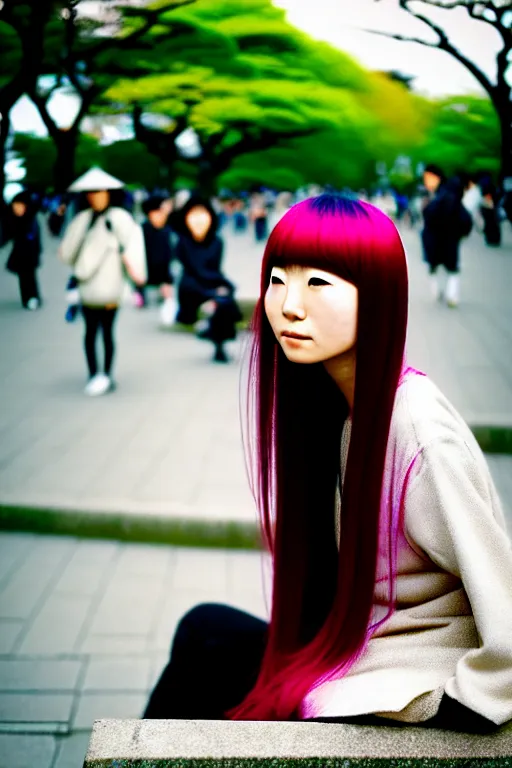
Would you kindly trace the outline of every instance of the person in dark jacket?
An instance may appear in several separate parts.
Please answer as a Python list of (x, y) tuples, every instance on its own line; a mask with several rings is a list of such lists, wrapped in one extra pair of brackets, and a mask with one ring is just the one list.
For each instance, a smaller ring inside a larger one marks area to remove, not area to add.
[(214, 361), (219, 362), (228, 362), (224, 347), (225, 341), (236, 338), (236, 322), (242, 317), (234, 298), (235, 287), (223, 274), (221, 268), (223, 252), (223, 242), (217, 233), (218, 217), (210, 202), (194, 194), (173, 219), (173, 227), (179, 236), (175, 257), (181, 262), (183, 269), (178, 291), (179, 310), (176, 319), (179, 324), (191, 325), (197, 321), (199, 308), (206, 303), (212, 302), (213, 313), (207, 328), (199, 336), (213, 342), (215, 347)]
[(482, 173), (479, 180), (482, 197), (480, 211), (483, 221), (483, 234), (486, 245), (496, 247), (501, 244), (501, 224), (498, 212), (499, 204), (499, 196), (496, 188), (489, 173)]
[(6, 270), (18, 276), (21, 302), (24, 309), (35, 310), (41, 306), (41, 300), (37, 277), (37, 270), (40, 266), (41, 244), (40, 230), (37, 220), (37, 209), (29, 192), (24, 191), (17, 194), (12, 200), (10, 215), (8, 220), (6, 240), (12, 240), (13, 246), (6, 264)]
[(146, 295), (146, 287), (159, 287), (162, 300), (169, 299), (172, 295), (174, 281), (171, 271), (171, 263), (173, 259), (173, 252), (171, 240), (171, 232), (168, 222), (169, 215), (164, 205), (166, 199), (160, 196), (153, 195), (143, 202), (142, 209), (146, 217), (142, 225), (144, 237), (147, 266), (147, 281), (145, 286), (139, 286), (136, 291), (140, 298), (140, 305), (145, 306), (147, 302)]
[(434, 183), (434, 166), (426, 166), (423, 183), (432, 196), (423, 210), (424, 227), (422, 233), (422, 240), (425, 259), (429, 266), (432, 290), (435, 299), (440, 300), (444, 297), (437, 269), (442, 265), (447, 273), (445, 298), (448, 306), (456, 307), (459, 301), (460, 285), (459, 247), (461, 239), (470, 234), (472, 227), (472, 218), (462, 204), (463, 184), (457, 176), (443, 182), (442, 173), (437, 176), (438, 184)]

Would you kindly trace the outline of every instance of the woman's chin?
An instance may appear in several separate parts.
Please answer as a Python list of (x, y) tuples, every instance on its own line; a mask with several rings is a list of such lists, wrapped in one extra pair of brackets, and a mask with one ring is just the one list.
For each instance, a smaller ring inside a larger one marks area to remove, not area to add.
[(316, 363), (321, 361), (314, 355), (309, 351), (301, 349), (292, 349), (287, 347), (283, 347), (283, 351), (285, 355), (290, 362), (302, 364), (311, 364)]

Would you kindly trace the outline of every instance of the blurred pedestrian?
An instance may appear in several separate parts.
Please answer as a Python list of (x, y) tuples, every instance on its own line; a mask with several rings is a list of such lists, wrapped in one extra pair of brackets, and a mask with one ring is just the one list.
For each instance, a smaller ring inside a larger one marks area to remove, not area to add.
[(457, 175), (462, 182), (464, 187), (464, 192), (462, 200), (463, 205), (470, 214), (473, 220), (473, 224), (478, 231), (482, 231), (483, 227), (483, 222), (481, 214), (482, 196), (480, 187), (474, 178), (462, 172)]
[(485, 242), (489, 246), (495, 247), (501, 245), (501, 223), (499, 218), (498, 209), (499, 196), (495, 185), (490, 174), (482, 173), (479, 180), (482, 198), (481, 200), (480, 211), (483, 221), (483, 233)]
[(10, 211), (6, 221), (6, 231), (4, 235), (6, 241), (12, 241), (12, 249), (6, 263), (6, 269), (18, 277), (21, 302), (24, 308), (32, 311), (38, 309), (41, 305), (41, 299), (37, 276), (37, 271), (40, 266), (41, 246), (40, 228), (37, 219), (37, 207), (28, 191), (22, 191), (15, 195), (10, 204)]
[(241, 198), (236, 198), (233, 202), (233, 219), (234, 231), (237, 233), (242, 233), (246, 231), (248, 223), (247, 216), (245, 210), (245, 201)]
[(210, 307), (211, 316), (206, 328), (201, 333), (201, 337), (212, 341), (215, 347), (214, 361), (219, 362), (229, 361), (224, 348), (225, 342), (236, 338), (236, 323), (240, 318), (240, 313), (234, 297), (235, 286), (225, 277), (222, 271), (223, 242), (217, 233), (218, 221), (217, 215), (211, 203), (204, 198), (193, 195), (173, 219), (173, 227), (179, 236), (176, 251), (176, 257), (183, 267), (178, 290), (179, 310), (176, 318), (177, 322), (189, 325), (197, 323), (199, 307), (206, 304)]
[(266, 240), (268, 236), (268, 210), (265, 195), (257, 190), (251, 195), (250, 204), (249, 216), (254, 225), (254, 232), (256, 241), (259, 242)]
[[(75, 216), (66, 230), (59, 251), (60, 260), (71, 267), (78, 284), (82, 313), (85, 323), (85, 335), (84, 344), (89, 376), (85, 391), (88, 396), (102, 395), (113, 389), (112, 369), (115, 350), (113, 332), (117, 311), (122, 301), (126, 281), (131, 280), (136, 286), (146, 283), (146, 269), (143, 234), (141, 228), (127, 211), (113, 203), (113, 192), (123, 188), (123, 183), (98, 168), (93, 168), (73, 183), (68, 191), (85, 193), (87, 207)], [(96, 338), (101, 329), (105, 351), (103, 370), (99, 369), (96, 351)]]
[[(445, 298), (448, 306), (453, 308), (458, 306), (460, 295), (460, 275), (459, 248), (461, 239), (470, 234), (472, 227), (472, 218), (462, 203), (463, 185), (457, 177), (444, 181), (444, 173), (436, 166), (427, 166), (422, 180), (431, 199), (423, 209), (423, 222), (422, 241), (425, 259), (429, 266), (432, 295), (437, 301)], [(446, 291), (443, 291), (439, 270), (441, 266), (447, 271)]]
[(142, 203), (142, 210), (146, 217), (142, 225), (144, 238), (147, 270), (147, 280), (145, 285), (140, 285), (135, 289), (140, 299), (139, 306), (144, 307), (147, 303), (147, 287), (157, 288), (161, 299), (164, 302), (172, 298), (173, 294), (173, 278), (171, 270), (171, 263), (173, 258), (172, 235), (168, 222), (171, 211), (168, 199), (155, 195), (150, 197)]
[(67, 209), (67, 203), (65, 197), (58, 196), (51, 204), (47, 222), (50, 233), (55, 237), (60, 237), (64, 227)]

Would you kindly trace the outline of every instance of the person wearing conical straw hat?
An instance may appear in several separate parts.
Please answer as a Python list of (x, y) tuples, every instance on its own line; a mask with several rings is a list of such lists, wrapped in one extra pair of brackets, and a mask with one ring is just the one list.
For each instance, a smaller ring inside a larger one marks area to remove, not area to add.
[[(82, 313), (85, 323), (85, 352), (89, 376), (85, 391), (88, 396), (98, 396), (113, 390), (112, 369), (115, 349), (113, 331), (118, 308), (122, 300), (126, 279), (137, 285), (143, 285), (147, 280), (144, 241), (141, 228), (127, 211), (115, 204), (114, 194), (124, 187), (124, 183), (97, 167), (93, 167), (69, 186), (69, 192), (84, 193), (87, 207), (75, 216), (68, 225), (59, 249), (59, 258), (72, 269), (78, 284)], [(101, 329), (104, 346), (104, 363), (102, 371), (98, 364), (96, 349), (96, 338)]]

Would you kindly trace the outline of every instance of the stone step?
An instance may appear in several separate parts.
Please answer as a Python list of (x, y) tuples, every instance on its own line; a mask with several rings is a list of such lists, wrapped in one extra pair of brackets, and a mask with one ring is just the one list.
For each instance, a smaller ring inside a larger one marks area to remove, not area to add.
[(427, 765), (431, 768), (439, 766), (474, 766), (494, 768), (509, 766), (512, 753), (512, 722), (496, 733), (484, 736), (416, 727), (367, 726), (325, 723), (203, 721), (169, 720), (100, 720), (95, 722), (84, 768), (95, 768), (118, 765), (127, 768), (146, 766), (153, 768), (213, 768), (257, 765), (261, 768), (296, 768), (315, 765), (324, 768), (410, 768)]

